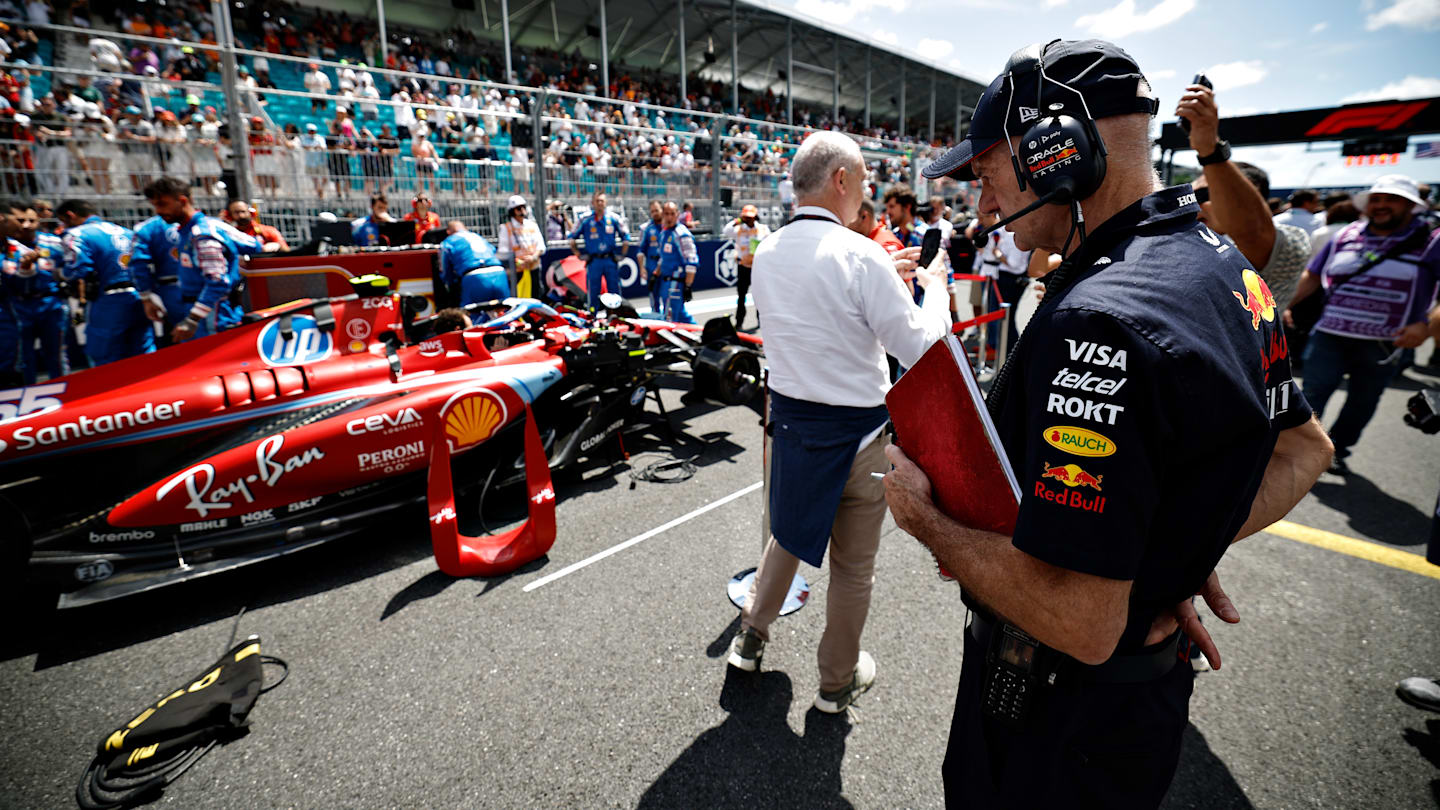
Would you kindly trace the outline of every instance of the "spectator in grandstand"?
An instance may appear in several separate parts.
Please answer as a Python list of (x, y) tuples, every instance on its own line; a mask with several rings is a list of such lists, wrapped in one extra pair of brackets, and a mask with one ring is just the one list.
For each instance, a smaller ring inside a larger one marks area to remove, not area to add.
[(307, 123), (305, 133), (301, 139), (301, 146), (305, 153), (305, 167), (306, 173), (311, 179), (318, 199), (324, 199), (327, 169), (326, 142), (325, 137), (319, 134), (317, 124)]
[(517, 296), (524, 298), (534, 297), (542, 291), (535, 274), (540, 268), (545, 245), (543, 234), (533, 219), (528, 216), (528, 207), (524, 198), (513, 194), (508, 201), (508, 217), (500, 229), (498, 249), (498, 256), (503, 260), (512, 260), (516, 281), (515, 288)]
[(329, 122), (329, 133), (327, 137), (327, 168), (335, 186), (336, 197), (343, 197), (349, 189), (351, 172), (350, 158), (357, 148), (357, 143), (355, 127), (348, 114), (348, 108), (337, 104), (335, 118)]
[(88, 45), (89, 54), (97, 71), (113, 73), (132, 72), (130, 64), (126, 58), (123, 49), (112, 40), (101, 37), (96, 37), (89, 40)]
[(500, 301), (510, 297), (510, 286), (505, 268), (490, 243), (480, 235), (468, 230), (460, 220), (452, 220), (447, 224), (448, 235), (441, 243), (439, 251), (440, 279), (453, 294), (458, 291), (461, 307), (487, 301)]
[(1192, 184), (1201, 208), (1199, 219), (1215, 232), (1229, 237), (1264, 279), (1280, 311), (1287, 306), (1310, 253), (1310, 233), (1295, 226), (1276, 222), (1268, 212), (1269, 178), (1263, 170), (1250, 164), (1229, 160), (1229, 146), (1218, 138), (1219, 114), (1213, 90), (1201, 85), (1190, 85), (1177, 106), (1176, 114), (1190, 123), (1189, 140), (1204, 170)]
[(154, 153), (152, 147), (156, 140), (155, 129), (151, 122), (143, 118), (141, 109), (132, 105), (124, 109), (122, 118), (116, 125), (115, 139), (120, 143), (123, 170), (129, 175), (133, 192), (139, 193), (148, 182), (151, 173), (155, 167)]
[(279, 230), (272, 226), (259, 222), (258, 211), (255, 206), (242, 200), (232, 200), (228, 205), (225, 212), (225, 220), (242, 233), (260, 242), (262, 252), (273, 252), (290, 250), (288, 244)]
[(786, 222), (793, 216), (795, 199), (793, 183), (789, 171), (782, 175), (777, 187), (778, 194)]
[(1274, 223), (1290, 225), (1302, 228), (1307, 234), (1312, 234), (1324, 224), (1324, 210), (1318, 193), (1310, 189), (1295, 190), (1290, 196), (1288, 208), (1274, 217)]
[(69, 120), (60, 113), (52, 96), (48, 95), (41, 99), (38, 110), (32, 117), (30, 126), (37, 143), (36, 154), (36, 179), (41, 194), (62, 195), (68, 191), (71, 167), (71, 155), (68, 143), (74, 133)]
[(1294, 324), (1293, 307), (1323, 288), (1325, 297), (1321, 316), (1305, 348), (1304, 395), (1321, 418), (1330, 397), (1348, 376), (1347, 393), (1341, 412), (1328, 431), (1336, 450), (1330, 471), (1341, 476), (1349, 473), (1347, 458), (1374, 413), (1383, 392), (1398, 370), (1403, 350), (1419, 347), (1429, 336), (1428, 313), (1440, 284), (1440, 234), (1433, 233), (1414, 208), (1422, 203), (1415, 181), (1403, 175), (1388, 175), (1378, 179), (1361, 201), (1365, 219), (1345, 227), (1311, 260), (1283, 317), (1286, 324)]
[(377, 193), (370, 196), (370, 215), (352, 220), (351, 224), (353, 241), (356, 245), (364, 247), (374, 246), (382, 244), (382, 239), (379, 224), (396, 221), (388, 214), (388, 200), (383, 193)]
[(261, 191), (273, 195), (278, 192), (278, 177), (281, 172), (281, 160), (276, 151), (276, 137), (266, 129), (263, 118), (254, 115), (250, 120), (247, 136), (251, 157), (251, 167)]
[[(328, 95), (332, 85), (329, 76), (321, 69), (317, 63), (309, 63), (308, 69), (303, 78), (304, 87), (308, 92), (322, 96)], [(324, 98), (311, 98), (311, 113), (323, 112), (328, 104)]]
[(414, 244), (422, 244), (425, 233), (433, 229), (444, 227), (439, 217), (432, 209), (432, 201), (428, 193), (422, 192), (412, 196), (412, 211), (404, 215), (404, 220), (414, 222)]

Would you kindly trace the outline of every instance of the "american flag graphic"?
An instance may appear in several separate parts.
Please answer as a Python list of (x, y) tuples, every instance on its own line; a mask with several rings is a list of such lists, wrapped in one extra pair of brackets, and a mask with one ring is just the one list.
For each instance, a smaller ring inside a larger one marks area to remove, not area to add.
[(1415, 149), (1415, 158), (1419, 159), (1424, 158), (1435, 158), (1440, 157), (1440, 141), (1430, 141), (1432, 142), (1417, 143)]

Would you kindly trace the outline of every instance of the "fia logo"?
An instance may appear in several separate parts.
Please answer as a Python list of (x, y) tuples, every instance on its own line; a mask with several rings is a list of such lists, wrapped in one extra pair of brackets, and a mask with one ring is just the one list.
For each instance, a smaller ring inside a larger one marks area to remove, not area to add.
[(270, 321), (260, 333), (257, 339), (257, 349), (262, 360), (273, 366), (295, 366), (324, 360), (332, 354), (333, 342), (329, 334), (319, 329), (315, 319), (304, 315), (291, 315), (291, 335), (286, 339), (280, 334), (280, 318)]

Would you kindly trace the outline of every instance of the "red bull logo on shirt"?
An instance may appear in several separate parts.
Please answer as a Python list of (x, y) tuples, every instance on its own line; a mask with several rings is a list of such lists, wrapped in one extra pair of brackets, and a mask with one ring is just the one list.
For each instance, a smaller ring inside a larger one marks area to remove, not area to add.
[(1041, 477), (1055, 479), (1070, 488), (1089, 486), (1100, 492), (1103, 476), (1094, 476), (1077, 465), (1071, 464), (1060, 466), (1051, 466), (1042, 462), (1043, 469)]
[(1276, 301), (1264, 280), (1251, 269), (1245, 269), (1242, 277), (1246, 295), (1236, 291), (1231, 291), (1242, 307), (1251, 314), (1252, 328), (1258, 332), (1262, 318), (1266, 322), (1273, 322), (1275, 318)]

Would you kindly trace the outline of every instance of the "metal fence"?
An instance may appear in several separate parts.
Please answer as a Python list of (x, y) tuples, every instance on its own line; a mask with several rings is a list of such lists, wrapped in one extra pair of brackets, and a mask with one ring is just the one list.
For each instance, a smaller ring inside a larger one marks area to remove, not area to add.
[[(609, 194), (611, 208), (639, 227), (651, 199), (692, 203), (703, 229), (715, 229), (746, 204), (755, 204), (770, 224), (783, 222), (780, 188), (782, 168), (810, 128), (514, 85), (365, 67), (378, 87), (414, 80), (458, 87), (460, 104), (314, 93), (290, 88), (252, 88), (239, 82), (235, 71), (221, 72), (221, 83), (176, 82), (77, 66), (24, 66), (48, 75), (84, 75), (141, 86), (148, 107), (189, 114), (196, 94), (225, 111), (201, 126), (157, 128), (155, 143), (144, 142), (106, 119), (75, 120), (69, 137), (1, 141), (0, 181), (10, 192), (91, 198), (104, 217), (129, 225), (150, 215), (140, 190), (153, 178), (167, 173), (189, 180), (205, 210), (218, 211), (226, 198), (247, 193), (266, 220), (294, 243), (305, 242), (322, 211), (349, 218), (367, 213), (371, 193), (395, 194), (404, 209), (413, 193), (428, 192), (441, 219), (457, 218), (490, 237), (504, 220), (506, 200), (517, 194), (531, 201), (533, 216), (542, 221), (549, 200), (584, 209), (597, 190)], [(353, 65), (237, 48), (224, 36), (220, 44), (182, 43), (107, 31), (31, 26), (63, 36), (95, 36), (190, 47), (226, 57), (222, 65), (265, 57), (273, 75), (305, 62), (335, 72)], [(929, 147), (855, 135), (868, 160), (904, 161), (912, 183)], [(429, 138), (450, 115), (458, 123), (484, 128), (484, 138), (472, 143), (434, 142)], [(919, 195), (968, 195), (963, 184), (916, 184)], [(340, 103), (349, 106), (354, 117), (322, 119)], [(325, 147), (304, 135), (304, 123), (314, 123)], [(631, 157), (629, 143), (650, 144), (655, 151)], [(657, 156), (661, 146), (673, 151), (668, 161)], [(383, 123), (393, 128), (388, 138), (378, 131)], [(233, 138), (243, 127), (244, 142)]]

